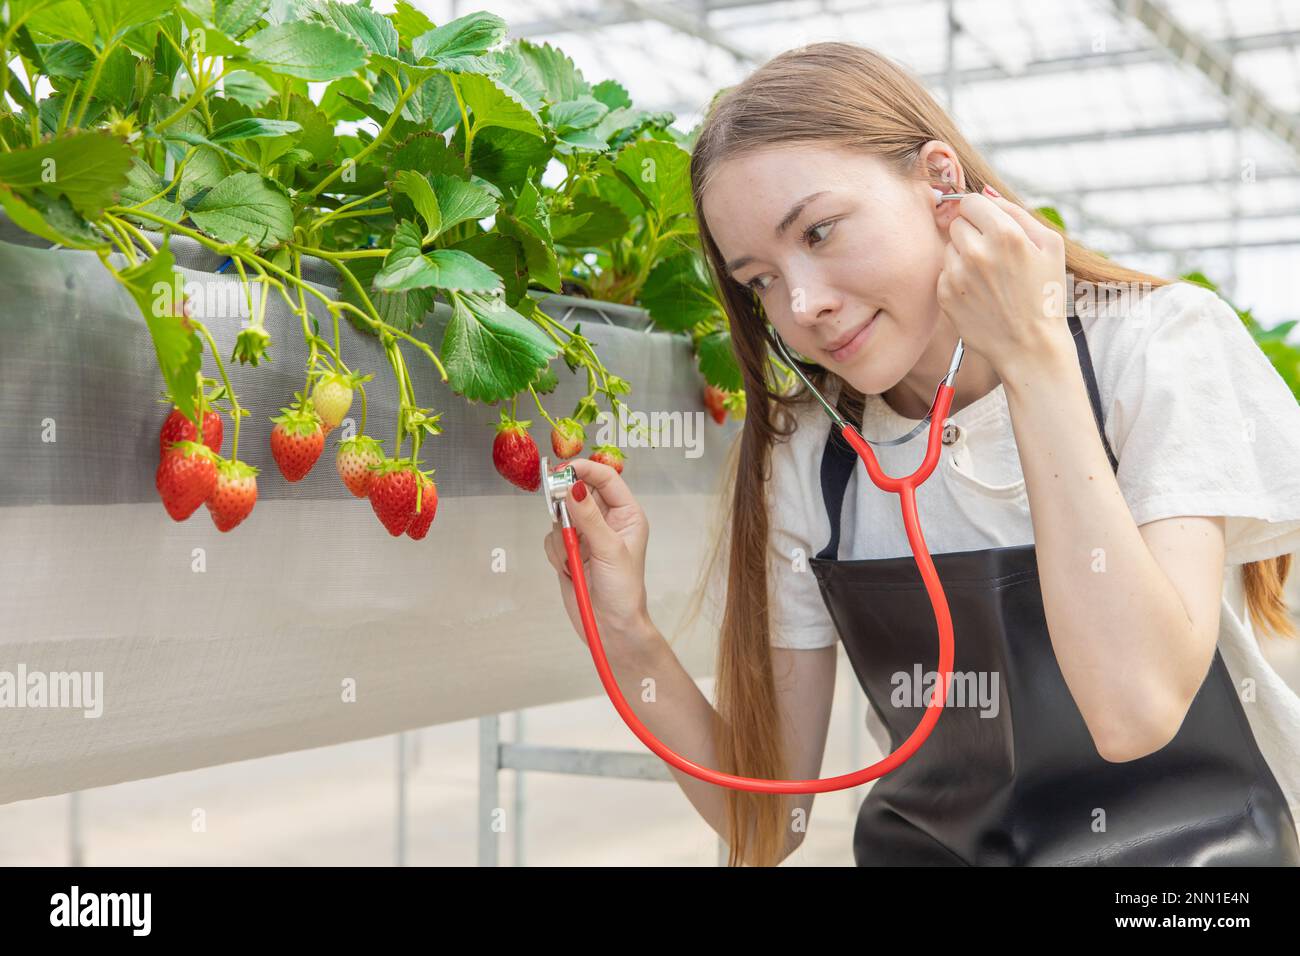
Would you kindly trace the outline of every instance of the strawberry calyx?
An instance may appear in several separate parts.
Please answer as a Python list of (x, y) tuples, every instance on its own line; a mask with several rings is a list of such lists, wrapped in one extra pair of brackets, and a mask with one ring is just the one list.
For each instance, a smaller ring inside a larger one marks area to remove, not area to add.
[(218, 464), (223, 460), (210, 448), (206, 445), (192, 440), (181, 440), (171, 443), (167, 454), (179, 454), (185, 457), (197, 457), (206, 458)]
[(526, 431), (532, 424), (531, 420), (516, 420), (502, 407), (500, 414), (500, 421), (495, 425), (496, 433), (516, 432), (526, 433)]
[(230, 480), (240, 480), (258, 475), (261, 470), (255, 466), (250, 465), (240, 460), (231, 460), (218, 457), (216, 461), (219, 475)]
[(362, 454), (373, 453), (383, 459), (384, 455), (381, 442), (368, 435), (361, 434), (340, 441), (338, 447), (338, 454)]
[(282, 426), (286, 432), (296, 435), (310, 435), (322, 426), (320, 421), (310, 406), (310, 399), (304, 405), (298, 401), (286, 408), (281, 408), (281, 415), (275, 416), (269, 420), (274, 423)]
[(393, 472), (406, 470), (415, 471), (413, 459), (409, 458), (394, 458), (384, 457), (378, 464), (371, 467), (375, 477), (379, 477)]

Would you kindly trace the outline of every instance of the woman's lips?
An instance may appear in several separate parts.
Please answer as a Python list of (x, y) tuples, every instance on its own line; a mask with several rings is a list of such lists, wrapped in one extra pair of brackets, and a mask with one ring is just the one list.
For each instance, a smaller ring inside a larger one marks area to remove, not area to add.
[(853, 357), (862, 347), (880, 313), (879, 309), (870, 320), (842, 347), (829, 352), (832, 359), (839, 363), (843, 362)]

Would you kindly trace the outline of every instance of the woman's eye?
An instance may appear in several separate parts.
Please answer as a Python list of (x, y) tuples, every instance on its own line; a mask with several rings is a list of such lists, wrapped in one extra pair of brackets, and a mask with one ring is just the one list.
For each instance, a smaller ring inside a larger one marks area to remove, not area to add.
[[(817, 244), (812, 241), (812, 237), (816, 234), (818, 230), (830, 230), (834, 225), (834, 221), (829, 221), (811, 226), (805, 231), (804, 236), (805, 241), (809, 246)], [(818, 235), (818, 241), (825, 241), (827, 235)]]
[[(825, 241), (828, 237), (830, 231), (835, 224), (835, 220), (831, 220), (810, 226), (802, 234), (803, 241), (811, 247)], [(768, 285), (760, 284), (767, 276), (757, 276), (745, 283), (746, 287), (756, 292), (761, 293), (767, 289)]]

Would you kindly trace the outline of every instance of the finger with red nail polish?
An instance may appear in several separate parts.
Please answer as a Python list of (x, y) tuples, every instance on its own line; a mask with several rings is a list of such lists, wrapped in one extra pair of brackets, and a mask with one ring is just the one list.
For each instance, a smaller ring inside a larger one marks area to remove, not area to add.
[(587, 488), (583, 480), (580, 479), (575, 482), (571, 488), (571, 495), (574, 500), (580, 502), (586, 499), (587, 493)]

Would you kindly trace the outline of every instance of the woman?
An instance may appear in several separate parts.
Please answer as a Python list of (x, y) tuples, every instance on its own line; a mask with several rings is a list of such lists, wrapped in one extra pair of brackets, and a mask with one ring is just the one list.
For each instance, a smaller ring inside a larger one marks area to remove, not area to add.
[[(1206, 288), (1132, 272), (1084, 249), (1024, 210), (915, 79), (878, 53), (847, 43), (821, 43), (778, 56), (714, 102), (693, 147), (692, 183), (703, 248), (728, 315), (748, 399), (727, 529), (724, 592), (716, 712), (682, 668), (646, 611), (644, 568), (648, 523), (625, 482), (609, 467), (578, 459), (570, 513), (583, 542), (589, 586), (610, 663), (643, 722), (670, 747), (700, 764), (758, 778), (808, 778), (820, 775), (834, 684), (836, 640), (841, 640), (869, 699), (881, 748), (892, 751), (919, 723), (938, 653), (934, 620), (904, 533), (896, 496), (877, 491), (806, 389), (786, 389), (765, 322), (804, 358), (811, 380), (874, 442), (904, 435), (926, 415), (959, 336), (966, 346), (938, 469), (917, 493), (922, 528), (952, 608), (956, 650), (953, 685), (938, 724), (915, 757), (871, 786), (856, 823), (853, 852), (858, 865), (1300, 864), (1295, 817), (1300, 798), (1300, 702), (1261, 657), (1251, 625), (1292, 634), (1281, 594), (1291, 552), (1300, 547), (1300, 408), (1229, 306)], [(778, 863), (802, 841), (813, 799), (726, 791), (673, 770), (688, 799), (730, 846), (732, 863)], [(924, 453), (924, 439), (875, 449), (886, 474), (910, 474)], [(557, 530), (545, 542), (576, 631), (583, 634)], [(646, 677), (656, 681), (652, 703), (639, 692)]]

